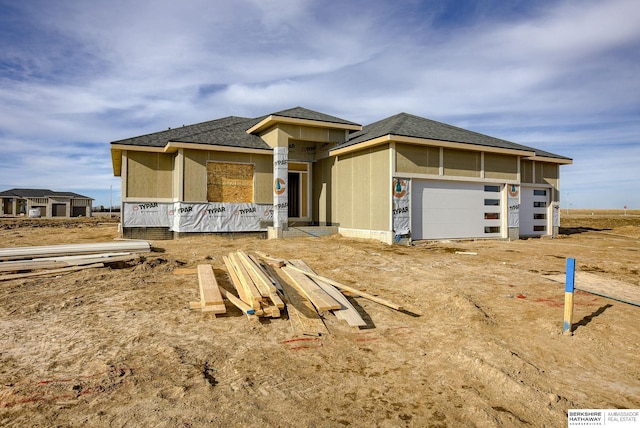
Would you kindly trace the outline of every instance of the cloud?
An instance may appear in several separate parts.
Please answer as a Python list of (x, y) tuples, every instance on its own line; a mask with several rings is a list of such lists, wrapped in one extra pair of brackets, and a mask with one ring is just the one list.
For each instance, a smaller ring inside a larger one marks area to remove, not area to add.
[[(413, 1), (398, 3), (378, 1), (326, 2), (278, 0), (190, 1), (57, 1), (55, 7), (45, 1), (0, 4), (0, 150), (16, 164), (0, 170), (0, 183), (23, 180), (20, 173), (65, 187), (88, 183), (100, 190), (119, 182), (110, 175), (109, 141), (230, 115), (253, 117), (299, 105), (365, 124), (404, 111), (575, 158), (575, 165), (563, 167), (563, 187), (593, 188), (597, 180), (626, 190), (621, 173), (638, 180), (638, 173), (624, 162), (637, 146), (640, 81), (640, 27), (633, 21), (640, 13), (640, 4), (636, 0), (537, 2), (479, 2), (462, 7), (459, 2)], [(608, 178), (590, 176), (587, 170), (605, 156)]]

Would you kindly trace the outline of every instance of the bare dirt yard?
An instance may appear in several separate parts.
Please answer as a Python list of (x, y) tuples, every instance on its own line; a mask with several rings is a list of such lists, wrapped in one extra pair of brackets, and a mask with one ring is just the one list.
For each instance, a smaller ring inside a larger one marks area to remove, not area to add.
[[(169, 241), (152, 241), (155, 250), (138, 263), (0, 282), (0, 427), (126, 427), (139, 426), (170, 427), (232, 426), (325, 427), (347, 426), (412, 427), (565, 427), (568, 409), (640, 408), (640, 308), (582, 292), (576, 293), (573, 336), (562, 335), (564, 284), (544, 278), (549, 274), (564, 274), (566, 257), (576, 258), (576, 269), (640, 288), (640, 211), (574, 211), (563, 213), (559, 238), (506, 241), (421, 242), (409, 247), (333, 237), (266, 240), (251, 236), (195, 236)], [(318, 337), (296, 334), (286, 313), (280, 318), (251, 321), (231, 305), (223, 317), (189, 309), (189, 301), (198, 300), (198, 280), (196, 275), (175, 275), (173, 270), (211, 263), (221, 286), (232, 291), (222, 256), (239, 249), (264, 252), (283, 259), (301, 259), (322, 275), (405, 306), (403, 313), (361, 298), (349, 298), (369, 324), (363, 328), (350, 327), (330, 313), (323, 314), (329, 333)], [(0, 247), (112, 241), (118, 234), (117, 224), (104, 218), (56, 221), (20, 219), (0, 219)]]

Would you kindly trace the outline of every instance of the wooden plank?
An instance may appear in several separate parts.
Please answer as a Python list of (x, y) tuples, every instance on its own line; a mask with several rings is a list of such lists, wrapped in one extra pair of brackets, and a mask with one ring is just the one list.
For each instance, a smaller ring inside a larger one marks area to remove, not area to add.
[(284, 303), (277, 294), (278, 291), (273, 283), (256, 263), (245, 253), (241, 251), (237, 252), (240, 261), (241, 261), (252, 279), (256, 287), (260, 292), (262, 296), (270, 299), (277, 308), (284, 308)]
[[(339, 303), (342, 305), (342, 309), (334, 310), (333, 312), (336, 317), (347, 322), (350, 327), (359, 327), (366, 326), (367, 324), (347, 298), (341, 292), (331, 285), (324, 281), (318, 280), (314, 280), (322, 289)], [(303, 260), (289, 260), (288, 263), (306, 272), (315, 273)]]
[(197, 266), (201, 308), (204, 311), (209, 311), (217, 314), (222, 313), (226, 313), (226, 308), (219, 288), (211, 265), (207, 264)]
[(67, 267), (70, 266), (64, 262), (50, 261), (28, 260), (22, 260), (22, 261), (0, 262), (0, 272), (5, 272), (28, 271), (40, 269), (51, 269)]
[[(286, 281), (279, 281), (283, 289), (286, 301), (286, 307), (289, 317), (291, 325), (294, 331), (299, 334), (317, 336), (330, 334), (322, 319), (314, 307), (299, 290), (292, 286)], [(275, 277), (279, 277), (278, 273), (274, 272)]]
[(295, 270), (312, 278), (324, 281), (336, 287), (347, 291), (356, 295), (386, 306), (399, 311), (404, 310), (401, 306), (387, 300), (379, 298), (368, 293), (363, 292), (354, 288), (350, 287), (328, 278), (321, 276), (321, 275), (309, 273), (299, 269), (294, 266), (287, 265), (290, 269)]
[(236, 272), (236, 268), (228, 256), (223, 256), (223, 260), (227, 268), (228, 274), (240, 297), (240, 299), (250, 306), (255, 310), (257, 314), (261, 314), (261, 307), (259, 299), (256, 301), (250, 293), (246, 290)]
[(274, 293), (277, 291), (271, 282), (258, 267), (248, 256), (247, 254), (242, 251), (237, 251), (238, 258), (243, 264), (245, 268), (250, 275), (255, 285), (258, 289), (263, 297), (268, 297), (270, 293)]
[[(587, 272), (575, 272), (574, 287), (575, 289), (636, 306), (640, 306), (640, 287), (636, 285), (612, 279), (606, 278)], [(565, 283), (565, 275), (560, 274), (558, 275), (545, 275), (544, 277), (550, 280), (562, 283)]]
[(280, 268), (291, 280), (293, 285), (297, 287), (317, 309), (323, 311), (336, 309), (340, 309), (343, 307), (339, 303), (324, 291), (314, 282), (304, 275), (304, 272), (294, 268), (293, 266), (288, 265)]
[(139, 254), (132, 254), (128, 255), (116, 256), (113, 257), (107, 256), (67, 261), (68, 265), (80, 266), (88, 264), (97, 263), (101, 263), (105, 264), (135, 260), (141, 257)]
[(258, 258), (250, 254), (249, 257), (264, 273), (281, 295), (282, 295), (283, 291), (276, 277), (275, 279), (272, 269), (274, 269), (268, 265), (263, 265), (258, 259)]
[(247, 315), (251, 315), (255, 314), (255, 310), (250, 306), (237, 297), (220, 286), (219, 287), (220, 293), (226, 298), (235, 306)]
[(249, 297), (254, 301), (260, 302), (262, 298), (262, 295), (253, 282), (253, 280), (240, 260), (237, 254), (233, 253), (229, 253), (229, 259), (234, 266), (238, 277), (242, 285), (247, 292), (248, 297)]
[(277, 268), (282, 267), (286, 265), (286, 261), (282, 259), (273, 258), (269, 256), (263, 252), (259, 251), (254, 251), (255, 253), (269, 265)]
[(47, 270), (38, 272), (31, 272), (27, 273), (15, 274), (4, 275), (0, 276), (0, 281), (4, 281), (8, 280), (25, 278), (30, 277), (51, 275), (65, 273), (87, 269), (96, 268), (100, 268), (104, 267), (104, 263), (96, 263), (90, 265), (80, 266), (76, 266), (64, 268)]
[(136, 240), (134, 241), (120, 241), (104, 243), (74, 244), (69, 244), (46, 246), (18, 247), (10, 248), (0, 248), (0, 260), (20, 260), (47, 257), (64, 256), (113, 252), (120, 252), (124, 251), (131, 252), (148, 252), (152, 249), (147, 241)]

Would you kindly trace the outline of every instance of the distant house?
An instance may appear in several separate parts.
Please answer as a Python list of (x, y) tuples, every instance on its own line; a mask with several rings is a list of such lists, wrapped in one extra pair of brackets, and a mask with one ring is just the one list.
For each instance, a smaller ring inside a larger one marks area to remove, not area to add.
[(0, 193), (0, 215), (9, 216), (18, 216), (22, 215), (26, 216), (36, 214), (38, 209), (40, 217), (70, 217), (91, 216), (93, 199), (73, 192), (58, 192), (47, 189), (10, 189)]
[(306, 225), (333, 226), (343, 236), (377, 239), (389, 243), (406, 238), (413, 240), (474, 238), (515, 239), (528, 236), (555, 236), (559, 227), (560, 165), (573, 163), (569, 158), (405, 113), (401, 113), (365, 126), (344, 119), (298, 107), (253, 118), (228, 117), (112, 142), (111, 151), (114, 175), (122, 178), (122, 228), (125, 237), (196, 232), (268, 231), (270, 238)]

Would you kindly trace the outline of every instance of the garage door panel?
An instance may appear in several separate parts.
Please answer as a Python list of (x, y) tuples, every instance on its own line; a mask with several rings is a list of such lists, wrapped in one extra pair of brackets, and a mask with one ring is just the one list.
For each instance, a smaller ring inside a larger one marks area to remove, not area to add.
[(549, 234), (548, 225), (549, 223), (548, 212), (550, 193), (549, 189), (541, 188), (537, 188), (523, 187), (521, 192), (520, 221), (520, 235), (525, 236), (539, 236)]
[(500, 232), (487, 234), (484, 227), (497, 225), (500, 231), (500, 220), (485, 220), (484, 211), (500, 212), (502, 205), (489, 207), (485, 206), (485, 199), (501, 199), (500, 193), (485, 193), (483, 184), (473, 183), (414, 180), (412, 192), (413, 196), (412, 205), (412, 235), (414, 239), (446, 239), (500, 236)]

